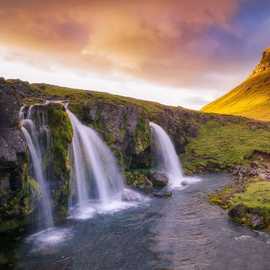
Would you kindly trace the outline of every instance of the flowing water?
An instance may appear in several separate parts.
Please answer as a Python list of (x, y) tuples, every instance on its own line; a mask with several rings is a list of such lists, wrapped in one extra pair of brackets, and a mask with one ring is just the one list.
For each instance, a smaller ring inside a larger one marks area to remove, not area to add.
[(97, 212), (95, 211), (112, 211), (130, 206), (130, 205), (127, 201), (138, 201), (143, 199), (143, 196), (135, 192), (124, 187), (124, 180), (118, 168), (115, 158), (110, 150), (93, 129), (82, 124), (72, 112), (67, 109), (67, 111), (73, 127), (73, 139), (72, 143), (73, 163), (73, 171), (72, 175), (73, 181), (76, 185), (77, 205), (72, 211), (73, 217), (82, 218), (87, 218)]
[[(30, 153), (33, 170), (33, 177), (38, 181), (41, 195), (40, 203), (41, 205), (41, 227), (42, 229), (46, 228), (53, 227), (54, 223), (53, 220), (51, 200), (50, 194), (48, 188), (47, 182), (43, 168), (41, 146), (39, 138), (39, 133), (33, 120), (31, 119), (32, 107), (30, 107), (27, 113), (27, 117), (21, 120), (21, 125), (22, 125), (21, 129), (23, 133)], [(23, 112), (21, 111), (19, 116), (23, 118)], [(41, 126), (42, 129), (47, 130), (45, 127)], [(48, 134), (46, 131), (47, 136), (48, 138)]]
[(174, 190), (172, 199), (154, 199), (136, 208), (129, 208), (116, 214), (106, 215), (96, 215), (93, 219), (81, 220), (69, 220), (65, 227), (70, 229), (69, 234), (62, 243), (53, 241), (50, 245), (43, 245), (33, 242), (23, 242), (16, 252), (18, 256), (18, 262), (15, 268), (23, 270), (123, 270), (230, 270), (265, 270), (270, 269), (270, 237), (261, 233), (255, 232), (234, 224), (229, 221), (225, 212), (218, 207), (209, 205), (206, 194), (231, 181), (227, 175), (215, 175), (205, 177), (201, 181), (182, 190)]
[[(158, 170), (166, 174), (169, 178), (171, 187), (180, 187), (183, 182), (197, 182), (192, 185), (186, 185), (184, 189), (174, 189), (172, 198), (144, 200), (141, 195), (125, 187), (124, 182), (113, 155), (94, 130), (83, 125), (71, 112), (66, 110), (72, 123), (74, 134), (72, 146), (73, 154), (73, 179), (76, 184), (76, 206), (72, 208), (73, 215), (60, 228), (51, 228), (31, 236), (17, 243), (17, 247), (14, 251), (16, 259), (14, 268), (20, 270), (128, 270), (225, 270), (229, 269), (246, 270), (265, 270), (270, 269), (270, 239), (268, 235), (250, 230), (234, 224), (229, 221), (226, 213), (221, 209), (208, 203), (207, 194), (228, 183), (231, 179), (226, 175), (216, 175), (201, 177), (201, 182), (183, 176), (180, 163), (171, 140), (164, 130), (158, 125), (151, 123), (156, 150), (159, 159)], [(22, 129), (30, 151), (36, 178), (40, 183), (43, 193), (43, 201), (46, 197), (46, 180), (43, 174), (41, 157), (34, 123), (29, 119), (24, 119)], [(140, 201), (133, 208), (127, 200)], [(50, 202), (49, 196), (43, 203)], [(49, 213), (45, 212), (47, 221)], [(32, 118), (29, 112), (27, 118)], [(123, 210), (116, 213), (119, 208)]]
[(157, 167), (156, 169), (167, 176), (169, 180), (169, 186), (172, 188), (176, 188), (183, 187), (189, 183), (193, 183), (199, 181), (199, 179), (194, 177), (184, 177), (182, 170), (181, 165), (173, 144), (169, 136), (162, 127), (156, 124), (157, 123), (150, 122), (150, 126), (152, 130), (154, 145), (154, 153), (156, 157), (157, 161)]

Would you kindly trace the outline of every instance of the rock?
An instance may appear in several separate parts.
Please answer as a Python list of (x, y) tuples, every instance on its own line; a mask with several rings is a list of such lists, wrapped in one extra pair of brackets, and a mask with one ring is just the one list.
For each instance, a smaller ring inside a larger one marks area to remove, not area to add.
[(151, 181), (147, 179), (146, 179), (143, 189), (144, 192), (147, 193), (151, 193), (153, 190), (153, 185)]
[(265, 226), (263, 217), (257, 214), (252, 214), (254, 215), (251, 215), (250, 221), (252, 228), (257, 229), (263, 229)]
[(270, 180), (270, 172), (268, 171), (263, 171), (265, 172), (260, 172), (259, 175), (260, 178), (264, 180)]
[(172, 192), (167, 190), (163, 191), (153, 192), (153, 196), (160, 198), (168, 198), (172, 196)]
[(247, 210), (247, 209), (243, 204), (239, 204), (237, 205), (231, 209), (229, 210), (228, 215), (233, 219), (241, 219), (241, 217), (242, 217), (246, 214)]
[(241, 203), (231, 208), (233, 209), (229, 210), (228, 214), (232, 219), (234, 221), (238, 223), (246, 225), (254, 229), (258, 229), (261, 230), (265, 228), (266, 226), (263, 215), (262, 216), (261, 209), (257, 208), (250, 208)]
[(168, 183), (169, 181), (168, 177), (164, 174), (160, 172), (155, 172), (151, 173), (149, 177), (151, 182), (152, 182), (153, 186), (157, 188), (161, 188), (165, 187)]
[(187, 181), (183, 181), (181, 182), (182, 186), (187, 186), (188, 184), (188, 182)]

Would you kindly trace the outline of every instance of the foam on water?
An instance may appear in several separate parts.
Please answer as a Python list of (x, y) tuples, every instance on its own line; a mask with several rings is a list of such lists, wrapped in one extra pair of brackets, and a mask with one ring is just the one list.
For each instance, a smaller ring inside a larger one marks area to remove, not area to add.
[(72, 234), (71, 230), (72, 229), (51, 227), (51, 228), (44, 230), (29, 236), (26, 240), (27, 243), (32, 244), (32, 247), (31, 252), (38, 252), (43, 250), (47, 250), (60, 244), (72, 238)]
[(99, 201), (95, 200), (90, 200), (86, 203), (85, 203), (83, 207), (79, 206), (78, 205), (71, 208), (69, 219), (85, 220), (93, 217), (98, 214), (113, 214), (120, 211), (133, 207), (136, 207), (143, 203), (149, 202), (150, 199), (144, 196), (139, 193), (128, 188), (124, 188), (123, 193), (122, 199), (120, 200), (112, 200), (109, 204), (107, 203), (100, 203)]
[(70, 217), (76, 219), (85, 219), (93, 217), (95, 214), (108, 213), (113, 213), (136, 205), (140, 202), (144, 201), (144, 196), (143, 196), (136, 192), (126, 188), (124, 182), (124, 178), (117, 165), (117, 162), (112, 152), (95, 130), (81, 123), (77, 117), (70, 111), (66, 108), (68, 114), (73, 128), (73, 133), (72, 152), (73, 156), (72, 177), (72, 182), (75, 183), (75, 192), (77, 199), (76, 205), (71, 207), (71, 213)]

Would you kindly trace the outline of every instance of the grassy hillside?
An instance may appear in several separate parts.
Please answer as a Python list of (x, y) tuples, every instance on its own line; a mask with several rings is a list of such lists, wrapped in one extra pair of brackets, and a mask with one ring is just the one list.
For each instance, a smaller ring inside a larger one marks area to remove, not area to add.
[[(123, 107), (127, 107), (134, 106), (141, 109), (144, 113), (144, 117), (151, 121), (155, 121), (167, 130), (174, 142), (183, 162), (183, 167), (186, 173), (193, 174), (198, 172), (231, 170), (234, 166), (248, 163), (250, 157), (254, 151), (262, 151), (270, 153), (270, 126), (266, 123), (258, 122), (241, 117), (229, 116), (223, 116), (212, 114), (207, 114), (182, 108), (172, 107), (153, 102), (99, 92), (74, 89), (44, 84), (32, 84), (31, 86), (34, 92), (38, 92), (47, 99), (48, 98), (69, 100), (70, 106), (77, 115), (81, 115), (83, 119), (87, 119), (91, 109), (105, 115), (107, 114), (106, 108), (109, 106), (110, 116), (114, 107), (118, 110)], [(94, 126), (103, 135), (106, 140), (108, 134), (113, 134), (113, 130), (103, 130), (107, 124), (112, 125), (106, 115), (106, 124), (99, 123), (95, 123)], [(29, 102), (36, 102), (31, 95)], [(110, 145), (113, 141), (109, 140), (106, 142)]]
[(250, 77), (241, 84), (227, 94), (202, 108), (202, 112), (212, 112), (216, 113), (225, 114), (238, 115), (260, 120), (266, 121), (270, 121), (270, 51), (269, 49), (264, 52), (261, 62), (257, 66)]
[[(112, 148), (118, 157), (117, 150), (121, 151), (120, 157), (125, 157), (130, 156), (131, 149), (127, 147), (132, 132), (132, 122), (141, 119), (147, 122), (154, 121), (163, 127), (169, 134), (173, 141), (177, 151), (181, 158), (184, 171), (189, 174), (201, 172), (222, 171), (230, 170), (236, 166), (245, 164), (250, 162), (250, 157), (254, 151), (262, 151), (270, 154), (270, 124), (248, 119), (243, 117), (218, 115), (219, 114), (211, 114), (190, 110), (178, 107), (172, 107), (153, 102), (92, 91), (87, 91), (45, 84), (28, 84), (20, 81), (8, 80), (3, 83), (3, 88), (8, 86), (14, 88), (18, 94), (21, 87), (23, 91), (22, 95), (24, 104), (32, 104), (41, 103), (48, 99), (65, 100), (69, 102), (70, 108), (76, 115), (86, 123), (95, 128)], [(136, 161), (147, 162), (140, 155)], [(133, 155), (133, 168), (135, 163)], [(148, 136), (138, 136), (143, 138)]]

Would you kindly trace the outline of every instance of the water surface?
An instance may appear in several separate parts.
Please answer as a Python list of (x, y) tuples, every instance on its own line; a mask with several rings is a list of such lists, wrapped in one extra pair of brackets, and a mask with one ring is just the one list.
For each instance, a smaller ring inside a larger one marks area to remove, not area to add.
[(24, 241), (18, 249), (19, 257), (16, 269), (35, 270), (124, 270), (148, 270), (152, 269), (165, 270), (199, 270), (203, 269), (224, 270), (233, 269), (242, 270), (265, 270), (270, 269), (270, 242), (267, 235), (252, 231), (234, 224), (228, 220), (225, 212), (218, 207), (209, 205), (207, 201), (207, 192), (214, 190), (229, 181), (227, 176), (216, 175), (203, 178), (201, 182), (194, 184), (183, 190), (174, 192), (174, 196), (169, 199), (153, 199), (149, 202), (135, 208), (131, 208), (112, 214), (101, 214), (87, 220), (69, 220), (61, 230), (66, 233), (62, 241), (42, 244), (36, 241)]

